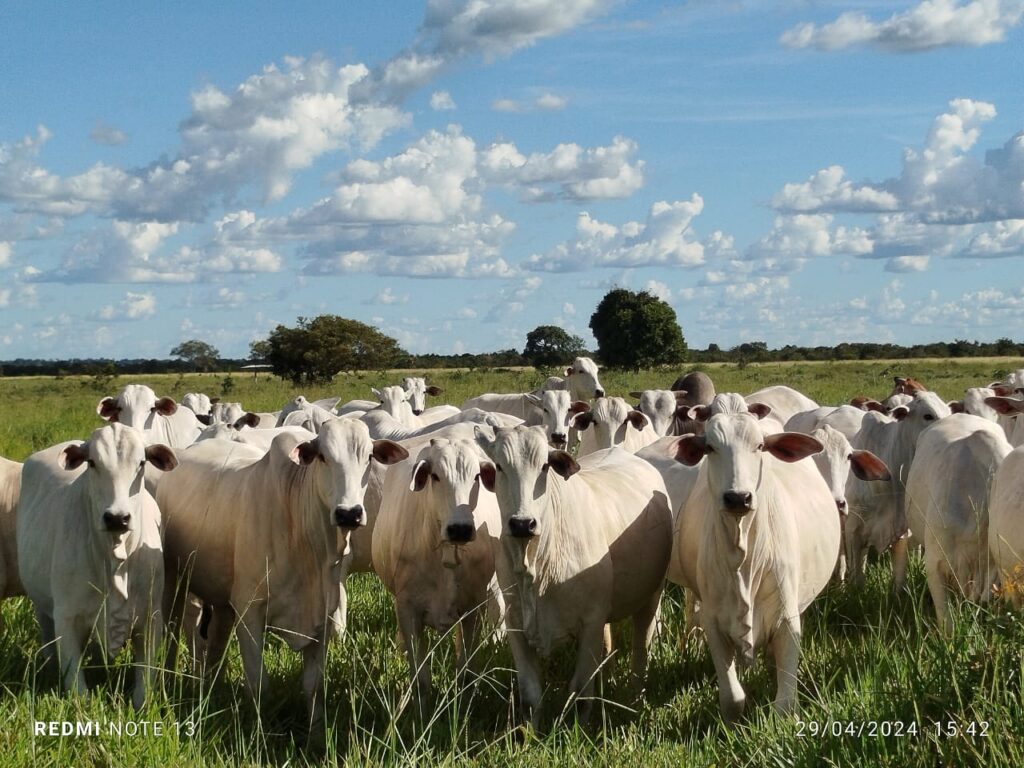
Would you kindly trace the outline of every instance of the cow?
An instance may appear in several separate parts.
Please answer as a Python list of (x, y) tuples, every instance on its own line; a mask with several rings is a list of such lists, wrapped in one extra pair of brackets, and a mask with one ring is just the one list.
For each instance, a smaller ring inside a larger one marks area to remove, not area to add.
[(492, 437), (478, 428), (477, 441), (490, 461), (481, 466), (481, 483), (496, 494), (502, 522), (496, 569), (507, 602), (506, 625), (525, 711), (539, 725), (542, 688), (537, 655), (547, 656), (558, 644), (573, 638), (577, 641), (577, 665), (569, 687), (584, 721), (589, 713), (594, 682), (601, 661), (606, 624), (630, 618), (633, 624), (632, 669), (634, 681), (640, 681), (646, 672), (647, 654), (671, 550), (672, 522), (664, 484), (658, 472), (643, 460), (615, 447), (575, 460), (568, 452), (550, 449), (543, 427), (498, 428)]
[(407, 440), (436, 432), (457, 423), (478, 423), (493, 426), (512, 426), (522, 422), (515, 417), (499, 413), (493, 413), (474, 408), (456, 412), (452, 415), (442, 420), (421, 426), (413, 427), (406, 426), (390, 414), (382, 410), (376, 410), (365, 413), (358, 420), (367, 425), (372, 438), (377, 439)]
[(414, 415), (421, 416), (431, 409), (426, 409), (426, 396), (440, 396), (443, 392), (442, 388), (432, 385), (427, 385), (424, 377), (404, 377), (402, 381), (402, 385), (405, 390), (410, 393), (410, 403)]
[[(372, 441), (365, 426), (356, 420), (335, 419), (324, 423), (317, 437), (306, 441), (293, 434), (279, 434), (266, 452), (244, 444), (210, 440), (197, 445), (182, 456), (180, 482), (159, 485), (158, 501), (165, 516), (165, 546), (168, 581), (164, 604), (174, 632), (188, 590), (213, 610), (208, 630), (207, 669), (217, 669), (234, 623), (247, 687), (257, 701), (267, 684), (263, 660), (264, 635), (268, 628), (281, 635), (290, 648), (303, 653), (302, 686), (310, 718), (310, 737), (314, 737), (323, 721), (322, 689), (327, 641), (331, 618), (340, 607), (338, 528), (347, 533), (365, 523), (364, 496), (372, 464), (392, 464), (409, 456), (405, 449), (390, 441)], [(174, 664), (174, 642), (167, 664)]]
[[(20, 496), (21, 486), (22, 464), (0, 457), (0, 599), (24, 594), (18, 573), (18, 564), (16, 540), (16, 510)], [(2, 618), (0, 618), (0, 629), (2, 629)]]
[(677, 418), (682, 415), (681, 409), (688, 409), (693, 403), (688, 402), (687, 392), (683, 391), (661, 390), (630, 391), (630, 397), (638, 398), (639, 402), (635, 408), (644, 414), (648, 419), (652, 429), (660, 438), (674, 433), (674, 428)]
[(784, 385), (776, 385), (763, 388), (744, 397), (748, 404), (764, 404), (771, 407), (773, 417), (781, 424), (785, 425), (795, 414), (806, 411), (813, 410), (819, 407), (817, 403), (796, 390)]
[(866, 409), (861, 408), (850, 405), (843, 405), (837, 407), (827, 406), (795, 414), (785, 423), (785, 430), (812, 434), (815, 430), (828, 426), (842, 433), (848, 440), (852, 440), (860, 429)]
[(1019, 610), (1024, 606), (1024, 521), (1021, 517), (1021, 511), (1024, 506), (1024, 446), (1013, 449), (1004, 459), (995, 474), (991, 488), (989, 511), (988, 546), (995, 578), (1000, 585), (1001, 594)]
[(869, 547), (881, 552), (893, 547), (893, 590), (898, 591), (905, 587), (906, 576), (908, 528), (905, 509), (905, 484), (920, 434), (938, 420), (949, 416), (951, 412), (947, 404), (933, 392), (924, 391), (915, 396), (909, 407), (901, 406), (895, 409), (891, 417), (874, 411), (865, 414), (861, 428), (851, 443), (855, 449), (871, 451), (885, 463), (893, 477), (890, 483), (866, 482), (852, 474), (847, 483), (848, 514), (845, 530), (846, 559), (851, 581), (855, 584), (862, 583), (864, 558)]
[[(687, 392), (684, 401), (679, 403), (680, 407), (707, 405), (711, 403), (716, 394), (713, 382), (707, 374), (699, 371), (693, 371), (677, 378), (675, 382), (671, 385), (670, 390)], [(703, 423), (688, 419), (685, 413), (679, 412), (675, 419), (672, 433), (678, 435), (690, 433), (700, 433), (703, 428)]]
[(949, 586), (974, 601), (988, 596), (991, 580), (989, 557), (989, 491), (993, 476), (1011, 448), (1002, 429), (991, 421), (969, 414), (954, 414), (932, 425), (921, 433), (907, 479), (906, 490), (907, 520), (914, 537), (923, 545), (928, 584), (940, 628), (948, 635), (953, 627), (947, 604)]
[(752, 663), (756, 648), (770, 643), (778, 679), (774, 708), (783, 714), (795, 711), (802, 613), (825, 586), (833, 573), (840, 544), (840, 523), (830, 491), (813, 463), (801, 460), (821, 450), (821, 444), (806, 434), (781, 432), (767, 435), (755, 414), (720, 412), (706, 420), (704, 435), (686, 435), (678, 442), (677, 459), (692, 467), (703, 461), (699, 478), (676, 527), (674, 561), (681, 565), (685, 582), (701, 601), (700, 620), (718, 674), (720, 711), (727, 722), (734, 722), (743, 712), (746, 695), (737, 678), (737, 663)]
[[(481, 486), (481, 453), (474, 441), (434, 438), (414, 456), (391, 467), (386, 474), (380, 509), (373, 535), (372, 546), (374, 569), (394, 598), (399, 628), (404, 641), (412, 679), (421, 703), (430, 691), (430, 664), (424, 631), (428, 626), (442, 635), (456, 629), (457, 668), (461, 671), (467, 669), (480, 640), (480, 622), (489, 599), (499, 597), (494, 576), (494, 556), (502, 523), (494, 494)], [(496, 612), (503, 613), (503, 602)]]
[(1001, 427), (1014, 448), (1024, 445), (1024, 419), (1020, 415), (1024, 410), (1024, 399), (997, 395), (985, 399), (984, 403), (999, 414)]
[(233, 424), (245, 416), (246, 412), (240, 402), (226, 402), (218, 400), (212, 404), (210, 414), (211, 420), (211, 424), (217, 424), (222, 423)]
[(184, 395), (180, 404), (192, 411), (202, 422), (202, 417), (208, 417), (211, 413), (213, 404), (210, 397), (203, 393), (193, 393), (191, 392)]
[(170, 397), (157, 398), (155, 392), (147, 385), (129, 384), (124, 387), (116, 397), (104, 397), (97, 405), (97, 414), (107, 422), (117, 422), (141, 431), (147, 444), (164, 444), (172, 448), (184, 448), (196, 440), (203, 426), (191, 410), (178, 408), (177, 403)]
[[(300, 395), (284, 405), (278, 413), (278, 417), (275, 426), (298, 426), (313, 427), (312, 431), (316, 431), (322, 423), (335, 417), (335, 413), (307, 400), (306, 396)], [(291, 414), (302, 414), (296, 417)]]
[(598, 366), (590, 357), (577, 357), (566, 369), (564, 378), (550, 377), (545, 383), (541, 390), (558, 389), (568, 390), (573, 401), (587, 401), (604, 396), (605, 391), (598, 378)]
[(985, 402), (986, 398), (997, 396), (996, 390), (990, 387), (972, 387), (966, 389), (962, 400), (949, 402), (948, 405), (953, 413), (966, 413), (978, 416), (996, 422), (1000, 422), (1000, 414)]
[(164, 630), (161, 604), (164, 576), (159, 509), (144, 484), (144, 467), (151, 463), (164, 473), (176, 468), (177, 459), (173, 450), (162, 444), (148, 444), (140, 431), (119, 422), (97, 428), (86, 442), (64, 442), (29, 456), (24, 465), (17, 523), (17, 545), (20, 580), (34, 608), (40, 629), (40, 642), (48, 659), (56, 654), (64, 687), (81, 694), (88, 692), (81, 659), (90, 637), (98, 641), (105, 658), (112, 659), (128, 640), (132, 641), (135, 670), (132, 703), (137, 712), (142, 708), (157, 668), (156, 652)]
[(429, 415), (416, 415), (412, 406), (413, 393), (400, 386), (389, 386), (382, 389), (372, 388), (373, 393), (380, 402), (380, 408), (370, 413), (384, 412), (395, 418), (404, 426), (414, 429), (424, 427), (459, 414), (460, 409), (446, 405), (429, 409)]
[(554, 448), (565, 449), (568, 444), (569, 437), (574, 420), (577, 416), (590, 410), (590, 404), (582, 400), (572, 401), (570, 393), (565, 390), (550, 390), (542, 393), (538, 399), (538, 403), (543, 415), (543, 425), (548, 436), (550, 445)]
[(914, 396), (921, 392), (928, 391), (926, 386), (919, 381), (909, 377), (901, 377), (897, 376), (893, 378), (894, 387), (889, 397), (900, 394)]
[(639, 411), (632, 408), (622, 397), (603, 397), (595, 400), (593, 406), (587, 411), (577, 414), (571, 425), (581, 433), (579, 455), (582, 456), (599, 450), (618, 446), (631, 453), (635, 452), (659, 439), (659, 435), (653, 430), (647, 417)]

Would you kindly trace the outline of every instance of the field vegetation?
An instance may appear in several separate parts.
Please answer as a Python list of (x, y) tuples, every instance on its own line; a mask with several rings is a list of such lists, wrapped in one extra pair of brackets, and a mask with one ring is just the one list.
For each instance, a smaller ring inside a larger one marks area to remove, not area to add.
[[(244, 691), (237, 650), (232, 642), (225, 673), (209, 688), (183, 666), (167, 677), (141, 714), (130, 706), (131, 671), (126, 653), (107, 671), (97, 667), (86, 672), (94, 691), (82, 699), (60, 694), (53, 671), (40, 671), (35, 619), (24, 598), (4, 602), (0, 647), (0, 759), (3, 765), (91, 765), (380, 764), (579, 765), (981, 765), (1024, 765), (1024, 709), (1022, 695), (1024, 628), (1021, 617), (1001, 605), (955, 605), (956, 632), (949, 640), (937, 634), (920, 561), (912, 564), (908, 594), (889, 595), (890, 563), (883, 557), (871, 565), (863, 589), (832, 584), (805, 614), (798, 719), (780, 719), (773, 714), (774, 676), (764, 659), (741, 675), (749, 697), (747, 717), (733, 730), (721, 725), (712, 660), (698, 635), (681, 642), (683, 593), (677, 587), (666, 590), (663, 632), (653, 647), (646, 693), (637, 701), (628, 687), (628, 660), (616, 653), (604, 667), (601, 704), (585, 729), (561, 711), (573, 653), (567, 648), (548, 661), (547, 734), (519, 729), (511, 656), (503, 645), (486, 646), (478, 663), (482, 675), (459, 690), (455, 685), (450, 641), (440, 638), (434, 660), (435, 696), (431, 710), (420, 716), (410, 704), (406, 661), (394, 643), (396, 624), (390, 598), (372, 576), (360, 575), (350, 580), (349, 634), (330, 649), (327, 670), (327, 751), (302, 753), (305, 714), (300, 691), (300, 657), (275, 640), (268, 641), (266, 659), (271, 682), (258, 711)], [(704, 365), (720, 391), (748, 392), (777, 382), (796, 387), (823, 404), (845, 402), (858, 393), (885, 397), (893, 375), (913, 375), (949, 400), (1024, 364), (1020, 359), (987, 359), (822, 363)], [(34, 451), (63, 440), (85, 438), (99, 424), (95, 403), (130, 382), (128, 378), (88, 377), (0, 379), (0, 455), (20, 461)], [(216, 374), (135, 376), (130, 379), (175, 398), (194, 390), (241, 402), (251, 410), (274, 410), (291, 397), (369, 397), (369, 388), (395, 382), (395, 373), (340, 376), (332, 385), (300, 388), (272, 377)], [(428, 381), (445, 389), (439, 401), (455, 403), (485, 391), (526, 391), (550, 372), (527, 370), (427, 371)], [(648, 387), (667, 387), (683, 369), (602, 374), (602, 383), (613, 396)], [(98, 722), (101, 735), (74, 738), (34, 735), (34, 721)], [(110, 724), (143, 729), (150, 733), (118, 736)]]

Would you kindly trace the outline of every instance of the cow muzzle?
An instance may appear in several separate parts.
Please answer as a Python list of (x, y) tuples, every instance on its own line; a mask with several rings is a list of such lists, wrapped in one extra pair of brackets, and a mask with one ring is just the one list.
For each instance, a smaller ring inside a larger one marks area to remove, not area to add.
[(848, 505), (846, 499), (837, 499), (835, 503), (838, 511), (841, 516), (846, 516), (848, 512)]
[(602, 389), (596, 389), (595, 392), (595, 398), (601, 398), (605, 397), (605, 391)]
[(348, 529), (356, 528), (365, 524), (364, 509), (361, 505), (357, 505), (350, 507), (336, 507), (334, 511), (334, 521), (337, 526)]
[(567, 441), (567, 436), (563, 433), (553, 433), (551, 436), (551, 444), (556, 447), (564, 447)]
[(418, 416), (422, 415), (423, 411), (422, 409), (413, 409), (412, 413), (416, 416)]
[(462, 544), (474, 541), (476, 537), (476, 527), (470, 523), (452, 523), (446, 526), (446, 535), (447, 541), (456, 544)]
[(749, 492), (732, 490), (724, 492), (722, 497), (724, 509), (732, 513), (739, 515), (744, 515), (753, 510), (753, 494)]
[(103, 514), (102, 519), (103, 525), (106, 531), (112, 533), (123, 533), (128, 531), (131, 517), (130, 513), (120, 513), (108, 511)]
[(508, 521), (509, 532), (513, 537), (526, 539), (534, 537), (537, 531), (537, 522), (535, 518), (529, 517), (511, 517)]

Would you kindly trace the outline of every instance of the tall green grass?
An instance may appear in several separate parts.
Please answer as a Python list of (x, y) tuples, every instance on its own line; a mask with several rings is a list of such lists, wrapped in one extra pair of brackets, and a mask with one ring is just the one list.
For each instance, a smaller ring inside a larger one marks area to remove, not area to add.
[[(1024, 713), (1021, 705), (1024, 629), (1021, 617), (1000, 605), (954, 604), (956, 634), (947, 640), (937, 632), (920, 561), (912, 562), (907, 595), (889, 595), (890, 566), (885, 559), (870, 566), (863, 589), (832, 584), (805, 613), (799, 720), (778, 718), (771, 710), (775, 677), (763, 659), (741, 675), (749, 696), (747, 717), (732, 731), (720, 724), (713, 664), (699, 636), (681, 642), (683, 595), (675, 586), (666, 590), (663, 632), (652, 650), (648, 684), (643, 699), (636, 700), (629, 685), (628, 660), (616, 653), (602, 672), (602, 702), (586, 729), (561, 714), (572, 666), (573, 649), (565, 647), (547, 662), (546, 716), (552, 726), (544, 736), (520, 728), (511, 656), (503, 645), (488, 645), (480, 652), (480, 677), (459, 688), (455, 682), (452, 643), (440, 638), (433, 659), (435, 695), (424, 714), (411, 704), (405, 656), (395, 647), (396, 622), (390, 597), (371, 575), (357, 575), (350, 580), (349, 633), (330, 648), (327, 666), (327, 743), (324, 752), (302, 752), (306, 713), (300, 691), (301, 657), (275, 638), (268, 641), (266, 657), (271, 684), (257, 709), (245, 692), (237, 648), (232, 641), (223, 673), (211, 687), (191, 675), (184, 664), (166, 677), (143, 713), (133, 713), (130, 702), (132, 671), (125, 653), (111, 667), (86, 670), (94, 693), (81, 699), (59, 694), (55, 672), (40, 667), (34, 616), (24, 598), (5, 601), (0, 641), (0, 759), (3, 765), (150, 765), (457, 764), (546, 766), (579, 765), (1024, 765)], [(749, 391), (773, 383), (789, 383), (822, 402), (841, 402), (856, 394), (886, 395), (891, 382), (882, 371), (916, 376), (950, 399), (968, 386), (986, 382), (1021, 361), (925, 362), (900, 368), (879, 364), (809, 364), (708, 368), (721, 390)], [(100, 392), (91, 380), (0, 380), (0, 454), (17, 459), (59, 440), (84, 437), (100, 423), (93, 410), (99, 398), (127, 382), (115, 382)], [(436, 372), (429, 375), (454, 403), (480, 392), (527, 390), (544, 378), (542, 372)], [(298, 391), (267, 376), (254, 381), (236, 375), (231, 398), (254, 410), (274, 409)], [(34, 720), (101, 721), (101, 737), (61, 738), (33, 735)], [(177, 396), (196, 389), (217, 395), (224, 375), (193, 377), (146, 377), (159, 393)], [(918, 724), (916, 736), (831, 735), (833, 724), (898, 721)], [(610, 394), (671, 383), (675, 372), (602, 375)], [(388, 383), (394, 377), (371, 375), (339, 382), (335, 387), (305, 391), (306, 396), (366, 397), (370, 387)], [(108, 722), (160, 721), (164, 735), (119, 738), (106, 732)], [(953, 720), (959, 725), (987, 721), (987, 737), (940, 736), (933, 723)], [(811, 736), (814, 722), (829, 728), (825, 735)], [(629, 647), (617, 636), (617, 649)]]

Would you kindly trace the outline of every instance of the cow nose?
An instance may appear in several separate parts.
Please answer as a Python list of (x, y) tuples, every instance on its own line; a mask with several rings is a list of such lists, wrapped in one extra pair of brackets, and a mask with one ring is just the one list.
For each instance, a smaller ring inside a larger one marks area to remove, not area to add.
[(422, 415), (423, 411), (422, 409), (413, 409), (413, 414), (417, 416)]
[(363, 524), (364, 510), (361, 505), (356, 505), (352, 507), (336, 507), (334, 513), (335, 524), (343, 528), (356, 528)]
[(472, 524), (467, 523), (453, 523), (448, 525), (446, 531), (448, 540), (453, 543), (467, 543), (475, 540), (476, 530)]
[(845, 515), (847, 512), (847, 501), (844, 499), (836, 499), (836, 505), (838, 510), (841, 515)]
[(509, 519), (509, 529), (512, 536), (518, 538), (530, 538), (536, 535), (537, 522), (535, 518), (529, 517), (513, 517)]
[(595, 392), (595, 398), (603, 398), (605, 395), (605, 391), (602, 389), (596, 389)]
[(555, 445), (564, 445), (567, 439), (565, 434), (561, 433), (553, 433), (551, 436), (551, 442)]
[(110, 532), (122, 532), (128, 530), (130, 519), (130, 513), (117, 513), (108, 511), (103, 514), (102, 519), (105, 529)]
[(735, 512), (746, 512), (751, 510), (753, 500), (752, 493), (739, 491), (726, 491), (723, 495), (723, 502), (726, 509)]

